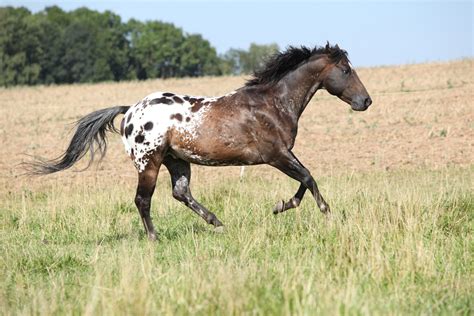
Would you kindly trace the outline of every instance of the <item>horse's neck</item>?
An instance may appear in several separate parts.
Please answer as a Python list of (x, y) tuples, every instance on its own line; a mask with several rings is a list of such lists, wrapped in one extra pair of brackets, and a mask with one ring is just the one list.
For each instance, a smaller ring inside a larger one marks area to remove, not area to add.
[(321, 67), (312, 63), (306, 63), (291, 72), (281, 79), (279, 83), (276, 86), (275, 92), (288, 113), (296, 123), (302, 114), (307, 105), (321, 85), (321, 79), (319, 75), (322, 70)]

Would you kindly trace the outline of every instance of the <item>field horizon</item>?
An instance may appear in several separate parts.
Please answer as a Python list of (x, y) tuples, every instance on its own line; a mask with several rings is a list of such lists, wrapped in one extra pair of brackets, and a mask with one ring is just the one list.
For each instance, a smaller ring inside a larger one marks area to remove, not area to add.
[(225, 94), (243, 85), (246, 77), (214, 77), (46, 86), (0, 88), (2, 124), (0, 128), (0, 238), (1, 244), (0, 313), (4, 315), (43, 314), (196, 315), (306, 315), (415, 314), (468, 315), (474, 313), (474, 185), (474, 58), (456, 61), (356, 69), (374, 103), (367, 112), (355, 113), (346, 104), (324, 91), (317, 93), (301, 118), (294, 152), (315, 178), (332, 211), (328, 217), (322, 214), (308, 194), (299, 208), (274, 216), (271, 209), (279, 200), (291, 198), (299, 184), (269, 166), (246, 167), (242, 178), (239, 167), (212, 167), (192, 166), (192, 194), (223, 221), (226, 231), (220, 234), (172, 198), (169, 176), (165, 168), (161, 169), (152, 203), (152, 216), (160, 239), (156, 242), (147, 241), (133, 200), (138, 176), (125, 152), (119, 135), (109, 135), (109, 150), (103, 161), (82, 172), (77, 172), (87, 165), (87, 158), (71, 170), (44, 177), (26, 177), (21, 163), (32, 159), (28, 155), (52, 158), (62, 153), (71, 138), (72, 122), (95, 110), (116, 105), (133, 104), (151, 92), (158, 91), (210, 96)]

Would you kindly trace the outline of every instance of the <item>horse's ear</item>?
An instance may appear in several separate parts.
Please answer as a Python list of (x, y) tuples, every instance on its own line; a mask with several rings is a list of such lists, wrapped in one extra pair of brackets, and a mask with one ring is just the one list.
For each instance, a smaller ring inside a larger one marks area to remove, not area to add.
[(340, 49), (337, 43), (335, 46), (335, 47), (338, 51)]

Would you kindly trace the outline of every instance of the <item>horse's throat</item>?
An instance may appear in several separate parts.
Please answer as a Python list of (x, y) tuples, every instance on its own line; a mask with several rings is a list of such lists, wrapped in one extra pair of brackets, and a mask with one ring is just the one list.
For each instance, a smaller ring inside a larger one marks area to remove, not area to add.
[(308, 104), (311, 100), (317, 91), (320, 87), (320, 83), (318, 82), (314, 84), (313, 84), (307, 92), (305, 96), (301, 106), (299, 115), (301, 115), (305, 109)]

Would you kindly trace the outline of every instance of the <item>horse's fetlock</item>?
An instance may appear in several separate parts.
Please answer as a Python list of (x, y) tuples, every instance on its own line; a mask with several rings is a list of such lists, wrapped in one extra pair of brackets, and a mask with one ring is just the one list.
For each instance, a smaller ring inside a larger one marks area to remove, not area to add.
[(291, 201), (292, 204), (295, 208), (299, 206), (301, 202), (301, 200), (297, 198), (292, 198)]
[(206, 222), (210, 224), (211, 224), (216, 227), (223, 226), (223, 225), (213, 213), (209, 213), (206, 218)]
[(324, 203), (319, 206), (321, 212), (324, 213), (328, 213), (330, 212), (330, 208), (328, 204), (326, 203)]
[(173, 197), (177, 200), (181, 202), (185, 202), (186, 200), (186, 192), (183, 190), (179, 188), (175, 188), (172, 193)]

